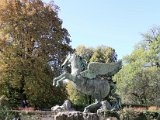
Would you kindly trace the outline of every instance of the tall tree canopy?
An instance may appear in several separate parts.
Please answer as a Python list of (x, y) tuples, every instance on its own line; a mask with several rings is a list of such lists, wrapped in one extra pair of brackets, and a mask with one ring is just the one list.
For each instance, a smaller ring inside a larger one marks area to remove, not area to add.
[(52, 80), (54, 76), (60, 75), (60, 65), (68, 51), (73, 51), (69, 45), (70, 41), (68, 30), (62, 27), (62, 20), (58, 16), (58, 7), (53, 4), (45, 4), (40, 0), (1, 0), (0, 3), (0, 69), (0, 84), (1, 88), (0, 90), (0, 94), (5, 94), (10, 100), (12, 104), (18, 103), (23, 99), (28, 99), (31, 105), (38, 107), (44, 107), (51, 106), (56, 103), (63, 101), (65, 98), (66, 94), (61, 88), (57, 89), (53, 88), (52, 84)]
[(159, 67), (160, 59), (160, 33), (159, 28), (153, 28), (147, 33), (143, 34), (145, 40), (138, 44), (130, 55), (126, 56), (123, 58), (124, 66), (116, 76), (114, 76), (114, 80), (116, 80), (118, 84), (117, 84), (119, 92), (119, 93), (122, 97), (124, 102), (127, 103), (149, 105), (158, 105), (160, 98), (160, 65)]
[(97, 47), (94, 52), (90, 60), (90, 62), (98, 62), (107, 63), (116, 62), (117, 60), (117, 55), (115, 51), (116, 50), (110, 47), (104, 46), (99, 46), (101, 47)]
[(84, 59), (88, 62), (86, 63), (93, 62), (98, 62), (107, 63), (116, 62), (117, 60), (117, 55), (115, 51), (116, 50), (112, 48), (107, 46), (99, 46), (95, 48), (87, 48), (87, 47), (83, 45), (79, 45), (76, 49), (75, 51), (77, 52), (75, 53), (83, 57), (83, 59)]

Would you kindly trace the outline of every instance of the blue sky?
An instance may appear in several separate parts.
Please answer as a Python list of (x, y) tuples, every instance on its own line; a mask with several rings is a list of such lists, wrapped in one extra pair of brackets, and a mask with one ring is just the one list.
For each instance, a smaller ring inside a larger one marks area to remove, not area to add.
[[(160, 0), (54, 0), (55, 4), (60, 7), (59, 16), (63, 21), (63, 27), (67, 28), (71, 36), (71, 40), (72, 40), (71, 44), (73, 48), (77, 47), (79, 45), (84, 45), (88, 47), (96, 47), (102, 45), (110, 46), (116, 50), (119, 59), (126, 55), (131, 53), (135, 46), (139, 41), (143, 40), (141, 33), (148, 32), (149, 29), (155, 26), (160, 26)], [(51, 0), (42, 0), (47, 3)]]

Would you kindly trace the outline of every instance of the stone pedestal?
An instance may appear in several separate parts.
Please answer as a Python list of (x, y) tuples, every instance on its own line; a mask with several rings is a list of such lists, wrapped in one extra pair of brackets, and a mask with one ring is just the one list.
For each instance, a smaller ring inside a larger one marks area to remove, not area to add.
[(74, 112), (61, 112), (56, 115), (55, 115), (54, 119), (57, 120), (98, 120), (98, 117), (96, 113), (84, 113), (76, 111), (72, 111)]
[(86, 113), (75, 111), (71, 112), (61, 112), (54, 116), (54, 120), (119, 120), (115, 117), (113, 116), (107, 116), (104, 114), (105, 115), (100, 114), (102, 115), (98, 115), (95, 113)]
[(18, 114), (22, 114), (20, 116), (21, 120), (120, 120), (119, 115), (117, 112), (109, 111), (104, 111), (97, 113), (87, 113), (76, 111), (70, 111), (55, 113), (51, 111), (33, 111), (35, 112), (23, 113), (24, 114), (20, 113)]

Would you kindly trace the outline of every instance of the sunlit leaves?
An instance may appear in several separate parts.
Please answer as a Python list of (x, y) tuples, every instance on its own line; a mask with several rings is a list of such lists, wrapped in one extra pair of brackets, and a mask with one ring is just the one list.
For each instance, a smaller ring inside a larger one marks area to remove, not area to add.
[(156, 105), (158, 104), (157, 100), (160, 99), (159, 93), (160, 85), (159, 87), (160, 81), (160, 71), (159, 67), (160, 59), (160, 39), (159, 37), (160, 33), (159, 28), (153, 28), (149, 33), (145, 33), (144, 35), (145, 39), (141, 43), (137, 44), (135, 48), (130, 55), (124, 57), (123, 60), (124, 65), (122, 69), (119, 72), (119, 73), (114, 76), (114, 80), (117, 81), (117, 85), (119, 94), (122, 96), (124, 102), (127, 103), (137, 104), (152, 105)]

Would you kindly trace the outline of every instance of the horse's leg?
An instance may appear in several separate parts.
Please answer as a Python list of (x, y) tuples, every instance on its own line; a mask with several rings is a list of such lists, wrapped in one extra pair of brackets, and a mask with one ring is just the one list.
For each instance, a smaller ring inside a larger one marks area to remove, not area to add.
[(90, 106), (85, 107), (84, 112), (95, 111), (97, 111), (101, 106), (102, 105), (100, 101), (100, 97), (99, 94), (95, 94), (95, 99), (96, 97), (95, 102), (95, 103), (88, 105)]
[(118, 94), (115, 93), (111, 96), (115, 98), (115, 102), (113, 106), (112, 105), (112, 110), (111, 111), (117, 110), (121, 108), (121, 99)]
[(64, 73), (59, 76), (53, 79), (53, 86), (55, 86), (56, 85), (58, 80), (64, 77), (66, 73)]
[(119, 95), (115, 93), (113, 97), (115, 97), (117, 101), (118, 108), (119, 108), (123, 107), (121, 105), (121, 99)]
[[(54, 85), (59, 86), (59, 82), (62, 81), (66, 79), (72, 80), (73, 78), (73, 76), (72, 75), (68, 73), (65, 73), (56, 78), (56, 80), (54, 84)], [(60, 79), (57, 79), (58, 78)]]
[(64, 76), (65, 76), (66, 73), (62, 73), (61, 75), (53, 79), (56, 80), (60, 79)]
[(59, 86), (59, 82), (65, 80), (67, 78), (63, 77), (62, 78), (56, 81), (56, 87)]
[(91, 104), (86, 107), (85, 106), (84, 112), (90, 112), (94, 111), (94, 112), (98, 110), (101, 106), (101, 103), (100, 102), (96, 102), (92, 104)]

